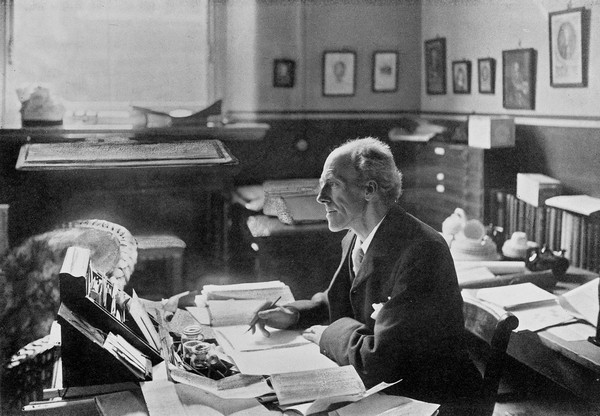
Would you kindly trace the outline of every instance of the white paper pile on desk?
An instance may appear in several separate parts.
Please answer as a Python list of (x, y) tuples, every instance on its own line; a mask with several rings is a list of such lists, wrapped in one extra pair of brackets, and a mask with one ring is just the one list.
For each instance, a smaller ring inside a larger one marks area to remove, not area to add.
[[(380, 391), (394, 384), (381, 383), (367, 391), (354, 367), (349, 365), (316, 371), (305, 371), (282, 374), (275, 374), (271, 376), (270, 380), (277, 397), (279, 408), (287, 414), (296, 413), (303, 415), (309, 415), (341, 408), (349, 403), (359, 402), (372, 396), (371, 402), (381, 404), (387, 396), (378, 395)], [(377, 415), (379, 413), (369, 411), (361, 413), (361, 416)], [(403, 397), (403, 402), (412, 400)]]
[(527, 270), (524, 261), (455, 261), (455, 267), (460, 287), (480, 287), (501, 285), (503, 284), (501, 276), (506, 275), (511, 275), (521, 273), (526, 273)]
[(320, 353), (318, 346), (305, 339), (298, 330), (281, 330), (269, 328), (271, 336), (266, 338), (259, 330), (253, 334), (248, 328), (256, 310), (266, 301), (274, 301), (281, 297), (276, 305), (284, 305), (295, 300), (289, 287), (280, 281), (271, 281), (267, 282), (247, 283), (229, 285), (206, 285), (202, 291), (203, 300), (197, 300), (196, 304), (204, 302), (207, 307), (187, 308), (200, 322), (207, 323), (213, 327), (217, 341), (227, 355), (231, 357), (241, 373), (249, 375), (265, 375), (337, 367), (336, 363)]
[(519, 320), (517, 331), (527, 330), (536, 331), (557, 325), (582, 320), (594, 326), (597, 324), (599, 307), (598, 302), (598, 287), (600, 278), (596, 278), (562, 295), (557, 296), (538, 287), (531, 283), (525, 283), (513, 285), (480, 289), (475, 293), (478, 299), (500, 306), (514, 314)]

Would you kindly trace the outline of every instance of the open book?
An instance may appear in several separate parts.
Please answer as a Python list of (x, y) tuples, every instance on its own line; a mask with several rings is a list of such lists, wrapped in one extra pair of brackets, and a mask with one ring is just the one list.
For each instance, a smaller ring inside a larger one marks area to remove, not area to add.
[(518, 331), (525, 330), (535, 331), (576, 320), (584, 320), (593, 325), (597, 325), (598, 309), (598, 292), (599, 278), (596, 278), (562, 295), (558, 296), (544, 290), (531, 283), (525, 283), (513, 285), (480, 289), (475, 293), (478, 299), (500, 306), (516, 315), (519, 320)]

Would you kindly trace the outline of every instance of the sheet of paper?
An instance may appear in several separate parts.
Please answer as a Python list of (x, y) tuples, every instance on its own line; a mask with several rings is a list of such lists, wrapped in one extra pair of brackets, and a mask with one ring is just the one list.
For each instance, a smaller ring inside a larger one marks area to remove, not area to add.
[(208, 309), (211, 325), (215, 327), (238, 325), (247, 325), (251, 322), (255, 315), (256, 311), (264, 305), (266, 300), (262, 299), (249, 299), (239, 300), (230, 299), (226, 300), (211, 300), (207, 301)]
[(581, 323), (573, 323), (568, 325), (564, 325), (548, 328), (546, 331), (566, 341), (582, 341), (586, 340), (591, 336), (595, 336), (596, 332), (595, 328), (589, 324)]
[[(184, 384), (209, 392), (224, 399), (243, 399), (259, 397), (273, 392), (263, 377), (259, 376), (236, 375), (231, 377), (240, 379), (239, 387), (223, 389), (218, 381), (199, 376), (175, 366), (171, 365), (170, 370), (170, 374), (174, 381)], [(244, 378), (249, 382), (243, 382)]]
[(389, 416), (403, 415), (408, 416), (432, 416), (441, 405), (419, 401), (406, 397), (381, 394), (377, 394), (372, 396), (367, 397), (329, 413), (330, 416), (380, 416), (384, 415)]
[(230, 326), (215, 328), (215, 332), (220, 345), (229, 344), (234, 350), (239, 352), (291, 347), (311, 343), (307, 339), (302, 336), (300, 331), (290, 330), (282, 330), (267, 328), (271, 334), (270, 337), (265, 337), (258, 329), (254, 334), (248, 330), (248, 325), (236, 325)]
[(188, 415), (178, 396), (173, 382), (166, 380), (160, 380), (141, 383), (141, 387), (145, 402), (150, 416), (162, 416), (166, 415), (179, 416), (186, 416)]
[(588, 195), (562, 195), (558, 196), (552, 197), (545, 201), (546, 205), (588, 216), (599, 211), (600, 211), (600, 198), (592, 197)]
[(186, 307), (186, 310), (200, 323), (204, 325), (210, 325), (210, 316), (206, 307)]
[[(208, 392), (201, 390), (185, 384), (175, 384), (176, 391), (180, 400), (189, 416), (211, 416), (230, 415), (236, 412), (242, 413), (244, 410), (255, 407), (258, 403), (256, 399), (252, 398), (244, 399), (229, 399), (225, 400)], [(170, 416), (171, 412), (163, 414)]]
[(234, 361), (239, 370), (244, 374), (265, 375), (280, 373), (293, 372), (337, 367), (337, 364), (319, 352), (319, 348), (316, 344), (311, 343), (293, 347), (274, 349), (240, 352), (231, 351), (227, 353)]
[(600, 278), (596, 278), (562, 295), (559, 299), (560, 302), (566, 301), (569, 305), (564, 305), (568, 310), (576, 312), (578, 317), (581, 317), (591, 324), (596, 326), (598, 322), (599, 306), (598, 287), (599, 289)]
[(552, 302), (556, 303), (557, 297), (551, 293), (540, 288), (532, 283), (528, 282), (519, 284), (497, 287), (479, 289), (476, 296), (480, 299), (497, 305), (509, 310), (516, 308), (527, 307)]
[(554, 305), (541, 306), (528, 309), (521, 309), (511, 311), (519, 320), (519, 325), (516, 331), (521, 331), (525, 330), (536, 331), (553, 326), (574, 320), (574, 318), (557, 303), (553, 304)]
[(488, 269), (492, 274), (496, 275), (520, 273), (525, 272), (526, 270), (525, 262), (521, 261), (455, 261), (455, 267), (457, 271), (462, 270), (484, 267)]
[(325, 398), (358, 396), (358, 398), (362, 397), (365, 392), (365, 387), (353, 366), (347, 365), (348, 366), (337, 367), (315, 371), (304, 371), (292, 373), (276, 374), (271, 377), (271, 381), (280, 405), (284, 405), (310, 402)]
[(474, 268), (457, 268), (457, 276), (459, 285), (470, 283), (489, 281), (497, 280), (496, 276), (486, 267), (476, 267)]
[(267, 282), (244, 283), (228, 285), (206, 285), (203, 287), (202, 294), (208, 300), (239, 299), (255, 299), (274, 300), (281, 297), (279, 304), (284, 304), (292, 302), (295, 300), (289, 287), (280, 281), (269, 281)]

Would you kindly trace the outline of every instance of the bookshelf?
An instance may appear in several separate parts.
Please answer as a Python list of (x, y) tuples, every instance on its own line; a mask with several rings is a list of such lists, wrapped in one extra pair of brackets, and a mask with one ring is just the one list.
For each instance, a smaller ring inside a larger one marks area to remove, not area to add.
[(522, 231), (526, 233), (530, 241), (534, 241), (541, 246), (545, 245), (554, 251), (564, 250), (564, 256), (569, 260), (571, 265), (576, 267), (594, 272), (600, 272), (600, 218), (597, 214), (591, 215), (584, 215), (571, 211), (547, 205), (537, 207), (517, 198), (515, 194), (501, 189), (490, 189), (489, 194), (491, 221), (494, 225), (503, 227), (507, 239), (516, 231)]

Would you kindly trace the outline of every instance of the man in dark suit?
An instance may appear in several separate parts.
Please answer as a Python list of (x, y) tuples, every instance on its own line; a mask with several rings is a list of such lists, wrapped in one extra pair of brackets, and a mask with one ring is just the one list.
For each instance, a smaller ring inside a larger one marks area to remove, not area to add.
[(396, 166), (389, 146), (375, 138), (364, 138), (347, 142), (333, 151), (326, 160), (320, 180), (320, 190), (317, 200), (326, 207), (329, 230), (334, 231), (349, 230), (342, 243), (342, 259), (328, 289), (313, 296), (311, 300), (302, 300), (277, 308), (259, 312), (258, 328), (265, 332), (264, 325), (277, 328), (306, 327), (303, 336), (318, 344), (322, 353), (341, 365), (353, 365), (367, 387), (386, 382), (402, 381), (389, 390), (412, 398), (440, 403), (453, 401), (459, 397), (472, 395), (480, 382), (479, 374), (467, 356), (463, 341), (464, 327), (461, 296), (451, 255), (446, 242), (436, 231), (406, 212), (396, 204), (401, 194), (402, 176)]

